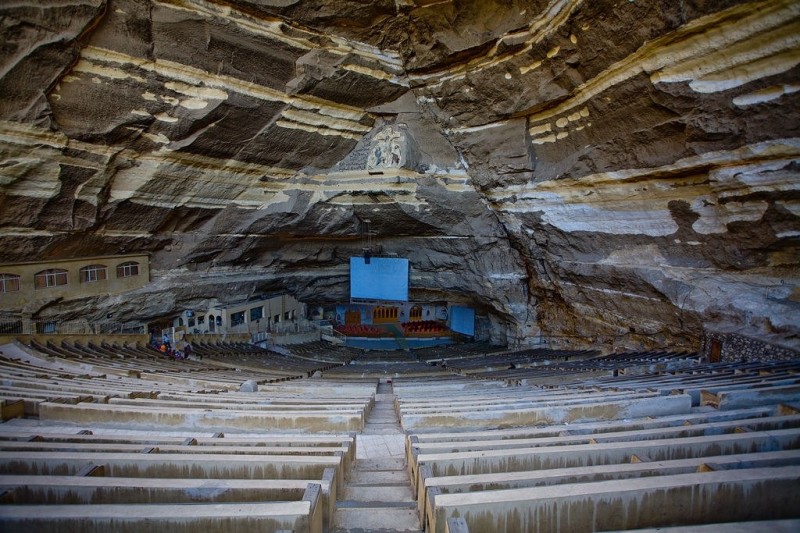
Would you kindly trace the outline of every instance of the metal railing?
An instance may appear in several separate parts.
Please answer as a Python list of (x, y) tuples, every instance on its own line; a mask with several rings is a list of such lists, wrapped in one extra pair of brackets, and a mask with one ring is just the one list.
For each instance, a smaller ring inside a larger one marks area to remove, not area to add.
[(81, 320), (63, 321), (43, 319), (35, 319), (0, 316), (0, 335), (40, 335), (44, 334), (63, 335), (106, 334), (140, 334), (146, 332), (146, 325), (140, 322), (119, 322), (107, 321), (91, 322), (87, 320)]

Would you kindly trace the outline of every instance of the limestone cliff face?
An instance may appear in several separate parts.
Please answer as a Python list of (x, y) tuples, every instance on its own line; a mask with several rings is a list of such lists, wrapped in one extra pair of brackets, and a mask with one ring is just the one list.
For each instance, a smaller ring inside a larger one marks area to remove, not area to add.
[(493, 322), (495, 341), (525, 342), (539, 333), (631, 345), (692, 344), (704, 327), (729, 326), (796, 340), (800, 322), (798, 278), (800, 111), (800, 6), (794, 1), (646, 1), (642, 0), (370, 1), (75, 0), (2, 6), (3, 42), (0, 113), (0, 261), (13, 261), (145, 251), (152, 253), (153, 285), (129, 298), (60, 303), (40, 312), (65, 316), (88, 312), (103, 316), (110, 306), (129, 319), (171, 314), (211, 298), (233, 298), (283, 288), (312, 303), (347, 298), (349, 255), (360, 254), (367, 229), (384, 251), (410, 258), (412, 299), (457, 301), (473, 305)]

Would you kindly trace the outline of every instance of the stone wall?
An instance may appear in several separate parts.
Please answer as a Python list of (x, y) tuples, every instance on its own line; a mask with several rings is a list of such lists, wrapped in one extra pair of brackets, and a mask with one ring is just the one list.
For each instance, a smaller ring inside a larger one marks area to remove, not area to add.
[(791, 360), (800, 358), (800, 352), (771, 343), (765, 340), (731, 332), (711, 331), (707, 330), (704, 334), (703, 349), (702, 353), (708, 360), (713, 360), (712, 356), (713, 346), (715, 341), (720, 344), (720, 361), (780, 361)]

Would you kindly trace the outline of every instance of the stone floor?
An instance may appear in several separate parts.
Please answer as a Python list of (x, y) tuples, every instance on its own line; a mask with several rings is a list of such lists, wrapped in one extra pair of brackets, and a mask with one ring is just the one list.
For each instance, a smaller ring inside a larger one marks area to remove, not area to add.
[(366, 423), (363, 433), (357, 436), (356, 464), (346, 481), (344, 493), (337, 502), (334, 533), (350, 533), (373, 532), (383, 533), (398, 532), (420, 532), (421, 527), (406, 468), (404, 450), (404, 435), (394, 408), (394, 396), (389, 385), (381, 384), (375, 405)]

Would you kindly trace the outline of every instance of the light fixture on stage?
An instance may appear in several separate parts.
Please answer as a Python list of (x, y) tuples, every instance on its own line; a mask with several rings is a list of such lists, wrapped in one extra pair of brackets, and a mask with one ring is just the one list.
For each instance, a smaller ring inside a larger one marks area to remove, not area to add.
[(370, 264), (371, 257), (373, 244), (372, 243), (372, 233), (370, 230), (369, 225), (371, 221), (368, 219), (364, 219), (363, 222), (364, 223), (363, 232), (364, 247), (362, 249), (365, 264)]

